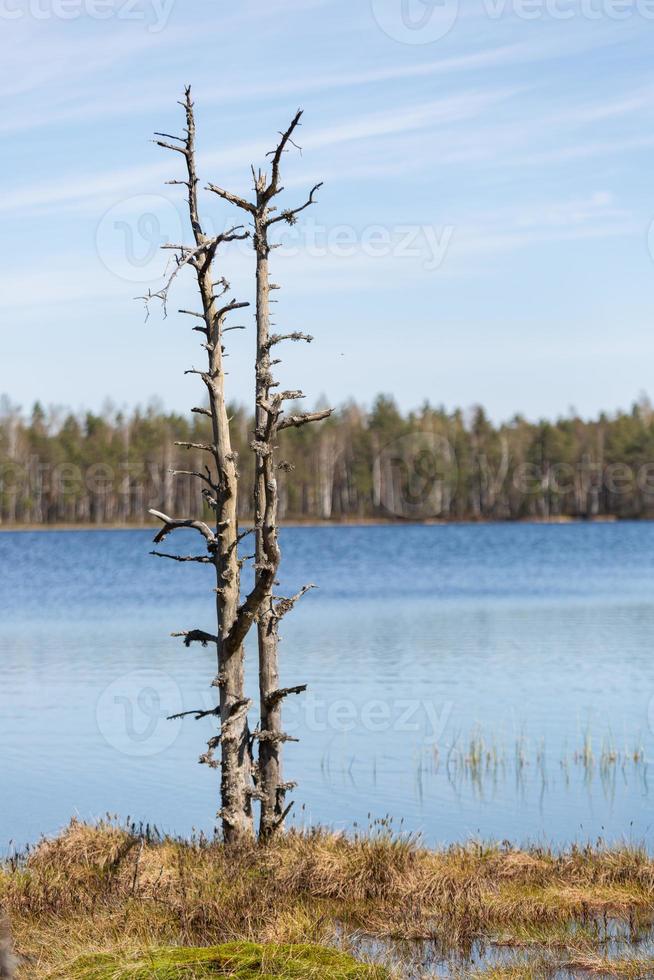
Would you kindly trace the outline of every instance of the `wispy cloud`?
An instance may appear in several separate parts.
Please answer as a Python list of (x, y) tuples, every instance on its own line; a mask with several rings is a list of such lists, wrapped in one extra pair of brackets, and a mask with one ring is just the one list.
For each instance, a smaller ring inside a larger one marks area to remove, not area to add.
[[(349, 118), (338, 124), (305, 133), (305, 150), (315, 151), (350, 142), (362, 142), (374, 137), (395, 136), (477, 116), (490, 106), (515, 94), (515, 89), (481, 93), (474, 92), (389, 111), (371, 113)], [(151, 192), (153, 187), (160, 187), (170, 176), (175, 164), (167, 158), (156, 164), (105, 172), (81, 179), (76, 175), (57, 180), (40, 182), (0, 193), (0, 212), (45, 208), (50, 209), (90, 198), (113, 199), (121, 195)], [(246, 162), (264, 158), (268, 147), (262, 139), (235, 145), (226, 150), (210, 151), (200, 154), (200, 165), (208, 170), (239, 167), (245, 172)]]
[[(207, 44), (196, 28), (175, 26), (155, 36), (144, 31), (127, 34), (109, 26), (100, 37), (92, 35), (73, 41), (59, 39), (54, 58), (52, 40), (41, 31), (32, 36), (27, 22), (27, 33), (19, 45), (9, 31), (0, 37), (0, 95), (8, 97), (25, 96), (49, 84), (49, 105), (9, 105), (0, 122), (0, 133), (7, 133), (137, 115), (148, 112), (169, 111), (170, 70), (167, 60), (175, 61), (177, 51), (192, 43)], [(236, 85), (215, 85), (214, 72), (208, 72), (200, 58), (191, 72), (204, 105), (230, 105), (277, 100), (290, 96), (302, 100), (313, 93), (326, 94), (340, 90), (472, 73), (576, 57), (585, 51), (617, 43), (615, 36), (601, 34), (574, 36), (553, 42), (536, 38), (470, 50), (444, 58), (439, 51), (427, 58), (358, 69), (322, 73), (300, 61), (293, 73), (264, 75), (257, 79), (250, 70), (243, 72)], [(106, 84), (98, 84), (98, 77), (137, 57), (152, 61), (137, 87), (111, 77), (112, 98), (108, 99)], [(226, 17), (221, 28), (228, 33), (246, 30), (255, 14), (247, 10)], [(304, 11), (324, 7), (327, 0), (297, 0), (296, 9)], [(32, 70), (27, 74), (20, 71), (25, 47), (31, 51)], [(287, 9), (288, 4), (276, 7), (267, 5), (267, 18), (274, 17), (276, 10)], [(74, 84), (83, 78), (95, 80), (91, 87)]]
[[(280, 128), (299, 103), (308, 109), (300, 140), (303, 149), (286, 157), (284, 182), (291, 202), (315, 181), (326, 180), (318, 207), (305, 216), (328, 234), (343, 225), (354, 228), (356, 247), (345, 256), (332, 248), (317, 254), (301, 241), (294, 255), (280, 249), (273, 257), (281, 279), (293, 287), (293, 306), (282, 292), (281, 316), (291, 313), (298, 325), (328, 317), (332, 342), (340, 344), (401, 308), (410, 342), (415, 324), (438, 321), (446, 330), (448, 312), (465, 319), (470, 336), (479, 336), (491, 308), (533, 315), (514, 279), (516, 266), (541, 268), (552, 288), (541, 300), (543, 319), (555, 303), (557, 274), (568, 276), (567, 289), (580, 308), (592, 300), (610, 315), (628, 303), (644, 314), (629, 321), (644, 324), (652, 293), (644, 237), (652, 205), (648, 164), (654, 142), (654, 78), (642, 21), (521, 21), (515, 17), (490, 18), (477, 3), (461, 4), (461, 16), (450, 33), (435, 44), (402, 44), (380, 30), (369, 5), (340, 0), (254, 0), (193, 4), (177, 0), (165, 30), (155, 34), (134, 23), (26, 19), (17, 24), (3, 22), (0, 37), (0, 93), (3, 97), (0, 202), (5, 246), (0, 277), (5, 334), (18, 317), (26, 332), (46, 322), (53, 335), (66, 334), (72, 354), (79, 339), (67, 327), (92, 305), (95, 325), (108, 349), (133, 343), (142, 314), (132, 300), (144, 287), (119, 275), (121, 241), (110, 232), (117, 223), (137, 240), (143, 206), (166, 225), (166, 215), (184, 221), (183, 188), (167, 188), (164, 181), (182, 175), (182, 159), (147, 144), (151, 130), (183, 126), (176, 101), (185, 81), (195, 84), (201, 177), (249, 192), (249, 163), (263, 164)], [(408, 256), (394, 246), (381, 253), (362, 247), (362, 238), (375, 223), (395, 238), (411, 223), (424, 230), (417, 253)], [(228, 253), (224, 263), (236, 289), (248, 290), (251, 255)], [(585, 263), (593, 269), (595, 287), (591, 299), (568, 269)], [(23, 255), (36, 239), (43, 257), (37, 280), (25, 267)], [(222, 222), (228, 209), (208, 194), (203, 199), (209, 221)], [(25, 361), (20, 399), (49, 393), (28, 391), (33, 375)], [(466, 355), (472, 370), (484, 370), (472, 343)], [(396, 383), (416, 396), (410, 368)], [(428, 352), (433, 335), (420, 337)], [(433, 261), (440, 242), (444, 261)], [(98, 246), (99, 226), (108, 237)]]

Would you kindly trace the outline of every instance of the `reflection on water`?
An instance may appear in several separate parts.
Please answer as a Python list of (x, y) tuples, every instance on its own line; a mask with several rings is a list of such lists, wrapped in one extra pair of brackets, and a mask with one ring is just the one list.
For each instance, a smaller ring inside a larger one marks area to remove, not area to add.
[[(438, 943), (428, 940), (417, 942), (382, 941), (361, 935), (350, 940), (350, 947), (357, 956), (369, 962), (376, 962), (393, 967), (404, 980), (424, 980), (435, 977), (451, 980), (468, 980), (472, 976), (483, 978), (487, 971), (516, 971), (499, 975), (526, 978), (530, 980), (573, 980), (580, 977), (593, 977), (597, 980), (615, 980), (616, 975), (643, 979), (651, 976), (654, 959), (654, 939), (651, 925), (636, 931), (627, 922), (597, 919), (569, 930), (567, 939), (548, 948), (547, 942), (517, 944), (498, 938), (497, 942), (474, 941), (466, 952), (457, 954), (440, 949)], [(621, 972), (611, 972), (611, 962), (620, 964)], [(601, 969), (599, 964), (605, 964), (609, 969)], [(490, 980), (498, 975), (491, 972)]]
[[(283, 590), (314, 581), (320, 585), (284, 622), (283, 684), (309, 683), (309, 694), (288, 704), (288, 730), (302, 741), (287, 748), (287, 776), (298, 779), (296, 822), (347, 827), (389, 812), (432, 843), (480, 837), (560, 843), (591, 838), (651, 840), (648, 763), (653, 751), (654, 524), (316, 528), (284, 529), (285, 564)], [(196, 764), (212, 721), (168, 723), (165, 715), (211, 705), (212, 651), (187, 650), (169, 635), (176, 630), (211, 627), (211, 582), (204, 567), (176, 566), (150, 558), (147, 532), (1, 533), (0, 538), (0, 712), (2, 728), (0, 843), (27, 840), (60, 827), (74, 811), (90, 818), (108, 811), (156, 822), (170, 830), (211, 829), (217, 804), (216, 776)], [(256, 690), (254, 651), (250, 649), (248, 688)]]
[(463, 746), (458, 740), (445, 749), (443, 757), (438, 746), (426, 749), (418, 769), (418, 791), (422, 797), (424, 781), (438, 778), (443, 771), (453, 795), (460, 801), (468, 791), (481, 802), (499, 799), (508, 792), (518, 793), (523, 800), (530, 793), (538, 792), (543, 812), (547, 793), (591, 791), (596, 781), (606, 804), (613, 805), (618, 792), (637, 791), (645, 798), (649, 792), (649, 767), (642, 747), (621, 750), (605, 739), (596, 754), (592, 737), (587, 734), (581, 747), (554, 760), (549, 759), (544, 743), (533, 747), (525, 737), (518, 738), (510, 751), (492, 741), (485, 741), (481, 734), (475, 733)]

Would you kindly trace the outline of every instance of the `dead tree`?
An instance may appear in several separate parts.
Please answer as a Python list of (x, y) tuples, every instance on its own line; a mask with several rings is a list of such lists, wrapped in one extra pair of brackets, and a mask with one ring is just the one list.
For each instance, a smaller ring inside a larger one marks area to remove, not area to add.
[(257, 797), (261, 802), (260, 837), (267, 840), (281, 829), (293, 803), (286, 805), (286, 794), (296, 784), (284, 782), (282, 766), (282, 746), (291, 738), (283, 731), (282, 706), (285, 697), (306, 691), (306, 685), (281, 689), (279, 675), (279, 621), (312, 586), (305, 586), (292, 599), (274, 596), (274, 581), (281, 562), (277, 523), (278, 493), (276, 470), (285, 466), (276, 456), (278, 432), (289, 426), (300, 426), (327, 418), (332, 410), (288, 416), (284, 414), (284, 404), (304, 397), (301, 391), (274, 392), (278, 386), (271, 369), (280, 362), (273, 358), (273, 349), (284, 341), (312, 341), (312, 336), (299, 332), (280, 334), (271, 332), (270, 293), (280, 287), (270, 282), (269, 259), (273, 245), (270, 241), (270, 230), (278, 223), (296, 224), (298, 215), (314, 203), (315, 194), (322, 185), (315, 185), (305, 203), (296, 208), (279, 211), (272, 203), (283, 190), (280, 181), (282, 157), (289, 147), (302, 116), (300, 109), (272, 153), (270, 176), (261, 170), (257, 173), (253, 170), (255, 201), (248, 201), (211, 183), (207, 188), (247, 213), (253, 225), (252, 241), (256, 255), (256, 411), (255, 436), (252, 446), (256, 458), (254, 500), (256, 543), (256, 585), (265, 595), (257, 618), (258, 632), (260, 697), (260, 728), (253, 734), (259, 745), (258, 762), (255, 771)]
[[(193, 628), (181, 634), (187, 647), (194, 643), (216, 648), (218, 672), (213, 684), (219, 691), (219, 706), (213, 711), (186, 712), (196, 717), (219, 716), (220, 726), (200, 761), (213, 768), (221, 768), (221, 820), (225, 841), (231, 843), (253, 833), (252, 807), (251, 740), (247, 717), (252, 702), (246, 697), (244, 686), (244, 640), (273, 584), (277, 563), (260, 561), (254, 588), (241, 603), (241, 564), (238, 545), (245, 535), (239, 532), (237, 516), (238, 475), (237, 460), (232, 450), (225, 392), (224, 335), (229, 314), (250, 304), (227, 300), (228, 283), (216, 273), (216, 255), (221, 244), (248, 237), (249, 232), (238, 226), (213, 238), (205, 233), (200, 219), (195, 144), (195, 122), (190, 87), (182, 104), (187, 119), (184, 137), (157, 133), (155, 143), (184, 157), (186, 178), (169, 182), (187, 187), (188, 213), (195, 243), (190, 245), (174, 244), (163, 246), (173, 251), (175, 266), (162, 289), (145, 297), (146, 304), (155, 297), (162, 301), (165, 313), (169, 291), (180, 270), (189, 266), (195, 273), (202, 307), (200, 312), (180, 310), (197, 321), (193, 329), (202, 335), (207, 367), (185, 373), (199, 375), (206, 389), (209, 406), (192, 410), (211, 419), (211, 441), (207, 444), (183, 444), (189, 449), (207, 454), (207, 466), (183, 473), (201, 482), (205, 499), (213, 513), (212, 526), (194, 518), (176, 519), (158, 511), (150, 511), (163, 524), (154, 541), (157, 545), (178, 529), (192, 529), (203, 539), (204, 552), (196, 556), (152, 552), (157, 556), (181, 562), (197, 562), (214, 566), (217, 627), (215, 635)], [(220, 747), (221, 763), (215, 762), (215, 751)]]

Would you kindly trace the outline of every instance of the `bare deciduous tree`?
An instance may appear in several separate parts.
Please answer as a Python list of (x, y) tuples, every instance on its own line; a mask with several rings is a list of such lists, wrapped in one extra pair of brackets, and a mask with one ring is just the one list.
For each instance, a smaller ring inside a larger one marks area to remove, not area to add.
[[(154, 543), (159, 544), (176, 529), (185, 528), (198, 532), (204, 541), (206, 554), (186, 556), (152, 552), (177, 561), (209, 563), (215, 567), (217, 630), (215, 636), (196, 629), (181, 634), (187, 647), (196, 642), (217, 646), (218, 674), (213, 683), (219, 690), (219, 707), (213, 712), (188, 712), (202, 718), (212, 714), (220, 717), (220, 731), (208, 742), (208, 750), (199, 760), (213, 768), (221, 767), (221, 817), (224, 837), (228, 843), (253, 833), (250, 735), (247, 714), (252, 703), (244, 693), (244, 641), (268, 588), (274, 579), (274, 569), (262, 569), (251, 593), (241, 605), (241, 563), (238, 552), (240, 539), (237, 514), (238, 475), (237, 460), (232, 450), (226, 400), (223, 340), (228, 314), (250, 304), (227, 300), (228, 282), (215, 272), (217, 249), (224, 243), (249, 236), (244, 228), (234, 228), (213, 238), (204, 233), (199, 213), (193, 101), (188, 87), (183, 104), (187, 123), (184, 137), (173, 137), (158, 132), (156, 144), (184, 156), (187, 177), (170, 183), (186, 185), (188, 196), (188, 209), (195, 245), (168, 245), (175, 252), (175, 268), (161, 291), (154, 295), (166, 306), (171, 285), (181, 269), (189, 265), (195, 272), (202, 305), (202, 312), (183, 311), (199, 322), (192, 328), (203, 336), (207, 362), (205, 370), (186, 372), (199, 375), (208, 395), (208, 408), (193, 409), (211, 419), (212, 442), (207, 445), (188, 443), (185, 448), (206, 452), (209, 462), (204, 469), (189, 473), (204, 485), (204, 496), (215, 516), (214, 527), (195, 519), (175, 519), (157, 511), (150, 512), (163, 523)], [(220, 745), (222, 762), (216, 763), (214, 754)]]
[(248, 201), (215, 185), (209, 185), (209, 190), (246, 212), (253, 223), (253, 244), (256, 255), (256, 429), (252, 447), (256, 457), (255, 482), (256, 575), (258, 584), (266, 591), (258, 617), (260, 705), (260, 729), (255, 733), (259, 746), (258, 764), (256, 768), (257, 796), (261, 803), (260, 836), (267, 840), (281, 829), (292, 804), (285, 805), (286, 794), (295, 785), (284, 781), (282, 766), (282, 745), (291, 738), (282, 728), (282, 703), (287, 696), (304, 692), (307, 685), (280, 689), (279, 652), (279, 621), (312, 586), (306, 585), (293, 598), (278, 598), (273, 595), (273, 581), (266, 587), (263, 580), (272, 568), (275, 578), (281, 562), (277, 523), (278, 499), (277, 468), (286, 465), (276, 459), (278, 431), (290, 426), (300, 426), (327, 418), (332, 410), (284, 416), (284, 404), (304, 397), (301, 391), (274, 392), (278, 386), (271, 369), (280, 362), (272, 356), (273, 349), (285, 341), (312, 341), (312, 336), (301, 332), (282, 334), (272, 333), (270, 308), (272, 291), (280, 288), (270, 281), (271, 228), (279, 223), (295, 224), (298, 215), (313, 204), (321, 184), (314, 186), (307, 200), (297, 208), (279, 211), (272, 203), (283, 190), (280, 182), (282, 160), (301, 121), (302, 111), (298, 111), (271, 155), (272, 159), (270, 176), (261, 170), (253, 171), (255, 201)]
[[(193, 518), (174, 518), (154, 509), (150, 513), (163, 524), (154, 541), (157, 545), (179, 528), (196, 531), (204, 540), (206, 555), (154, 554), (180, 562), (213, 564), (216, 576), (217, 624), (216, 635), (195, 628), (179, 634), (187, 645), (217, 646), (218, 674), (214, 682), (221, 692), (217, 709), (185, 712), (180, 716), (220, 717), (220, 731), (213, 737), (200, 761), (221, 770), (222, 823), (225, 840), (231, 842), (253, 833), (252, 799), (261, 801), (260, 837), (267, 840), (282, 827), (289, 808), (284, 799), (292, 784), (283, 782), (281, 747), (290, 738), (282, 729), (281, 705), (286, 697), (306, 690), (306, 685), (284, 689), (279, 684), (278, 622), (312, 586), (306, 586), (290, 599), (273, 595), (281, 559), (277, 522), (278, 501), (277, 468), (285, 465), (276, 459), (278, 431), (327, 418), (332, 410), (285, 416), (284, 404), (304, 397), (300, 391), (275, 392), (273, 348), (285, 340), (312, 341), (307, 333), (272, 334), (269, 293), (276, 288), (269, 279), (270, 228), (281, 221), (294, 225), (298, 214), (313, 204), (318, 184), (302, 206), (279, 213), (271, 203), (283, 189), (280, 185), (281, 161), (303, 116), (299, 110), (273, 153), (271, 176), (253, 170), (256, 200), (253, 204), (211, 183), (207, 189), (244, 210), (252, 221), (256, 261), (256, 317), (255, 432), (252, 447), (255, 457), (254, 511), (256, 546), (254, 587), (241, 603), (241, 561), (238, 545), (248, 532), (238, 532), (238, 463), (232, 448), (226, 401), (223, 342), (227, 315), (250, 304), (225, 300), (229, 283), (215, 272), (217, 249), (225, 243), (250, 237), (250, 231), (239, 225), (213, 238), (205, 233), (199, 213), (193, 102), (188, 88), (182, 105), (187, 118), (184, 137), (157, 133), (156, 144), (185, 157), (187, 179), (169, 181), (187, 187), (189, 216), (194, 238), (193, 245), (175, 244), (164, 245), (174, 253), (175, 266), (161, 290), (145, 297), (146, 305), (155, 297), (166, 307), (171, 286), (182, 269), (189, 267), (195, 271), (203, 311), (179, 311), (199, 321), (193, 329), (203, 334), (208, 367), (187, 372), (199, 375), (207, 388), (208, 407), (192, 410), (211, 419), (211, 444), (184, 443), (186, 449), (208, 453), (209, 466), (183, 473), (202, 482), (205, 500), (215, 515), (214, 526)], [(252, 703), (244, 689), (244, 641), (255, 620), (258, 628), (261, 723), (256, 731), (250, 734), (247, 717)], [(260, 745), (257, 764), (253, 764), (253, 743)], [(221, 763), (214, 761), (217, 748), (221, 748)]]

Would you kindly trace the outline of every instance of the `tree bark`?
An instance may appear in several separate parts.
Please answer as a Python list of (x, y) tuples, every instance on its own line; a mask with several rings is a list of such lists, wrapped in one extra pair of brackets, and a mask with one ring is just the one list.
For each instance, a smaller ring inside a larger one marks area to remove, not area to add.
[(321, 185), (315, 186), (304, 204), (297, 208), (276, 213), (271, 203), (283, 189), (280, 184), (281, 161), (303, 116), (300, 109), (273, 152), (270, 179), (261, 171), (254, 175), (255, 204), (213, 185), (208, 188), (248, 213), (254, 222), (253, 243), (256, 255), (256, 320), (257, 324), (255, 434), (253, 445), (255, 456), (254, 512), (256, 539), (255, 587), (262, 597), (257, 616), (260, 699), (260, 729), (254, 734), (259, 744), (258, 763), (255, 771), (256, 795), (261, 804), (259, 832), (261, 840), (268, 840), (282, 828), (290, 806), (285, 806), (285, 794), (294, 785), (283, 782), (282, 745), (291, 738), (283, 731), (282, 704), (285, 697), (306, 690), (305, 686), (288, 689), (280, 689), (278, 624), (282, 617), (309, 588), (305, 588), (292, 599), (275, 600), (273, 590), (281, 560), (277, 524), (279, 498), (277, 478), (276, 439), (279, 429), (291, 426), (299, 426), (328, 417), (331, 410), (282, 419), (284, 403), (304, 397), (301, 392), (272, 393), (277, 386), (272, 375), (272, 348), (284, 340), (311, 341), (312, 337), (298, 332), (282, 335), (271, 334), (270, 292), (277, 287), (270, 283), (269, 260), (270, 255), (269, 230), (278, 222), (295, 223), (298, 214), (314, 203), (314, 195)]
[[(214, 682), (219, 691), (220, 730), (211, 741), (201, 761), (215, 769), (214, 752), (221, 745), (221, 808), (219, 812), (225, 841), (230, 844), (253, 834), (250, 735), (246, 712), (252, 703), (244, 696), (244, 634), (240, 629), (240, 577), (238, 511), (238, 475), (235, 455), (232, 450), (229, 418), (227, 413), (223, 356), (223, 329), (228, 313), (249, 304), (232, 302), (220, 307), (220, 301), (229, 288), (224, 280), (217, 281), (214, 269), (217, 248), (222, 242), (247, 237), (236, 229), (212, 239), (204, 233), (199, 215), (195, 147), (195, 121), (190, 89), (186, 89), (184, 104), (187, 125), (185, 138), (173, 137), (181, 146), (158, 139), (158, 145), (182, 153), (186, 162), (189, 215), (195, 242), (194, 248), (180, 246), (176, 271), (158, 296), (166, 304), (168, 290), (178, 270), (188, 264), (195, 270), (202, 306), (201, 325), (193, 328), (204, 335), (208, 363), (206, 372), (198, 372), (207, 389), (209, 408), (195, 410), (202, 414), (209, 414), (213, 441), (208, 447), (188, 444), (186, 448), (206, 451), (215, 466), (190, 474), (203, 483), (205, 497), (215, 514), (215, 531), (211, 532), (200, 522), (176, 521), (154, 512), (165, 524), (155, 541), (160, 541), (178, 527), (193, 527), (205, 536), (209, 561), (215, 568), (217, 633), (211, 640), (216, 645), (218, 672)], [(185, 634), (188, 643), (198, 631)], [(176, 556), (180, 560), (203, 560)]]
[[(270, 294), (268, 229), (266, 223), (268, 215), (264, 188), (258, 189), (258, 212), (255, 221), (256, 276), (257, 284), (256, 314), (257, 326), (256, 383), (256, 440), (266, 448), (256, 454), (255, 492), (256, 558), (258, 568), (270, 562), (277, 573), (281, 560), (277, 528), (278, 493), (275, 466), (275, 451), (276, 421), (268, 407), (272, 380), (270, 359)], [(284, 822), (284, 791), (282, 775), (282, 701), (272, 697), (279, 688), (279, 640), (271, 586), (266, 592), (258, 619), (260, 718), (259, 749), (257, 779), (261, 806), (259, 832), (261, 838), (269, 839)]]

